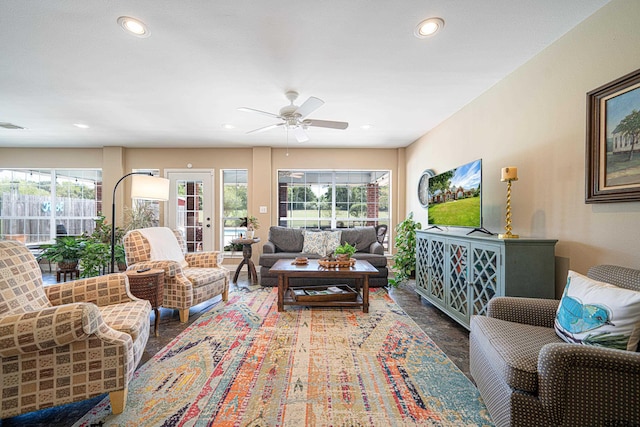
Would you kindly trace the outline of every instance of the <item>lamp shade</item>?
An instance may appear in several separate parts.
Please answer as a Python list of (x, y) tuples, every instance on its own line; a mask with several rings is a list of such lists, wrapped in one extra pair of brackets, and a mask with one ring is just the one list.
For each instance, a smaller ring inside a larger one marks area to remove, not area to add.
[(131, 197), (137, 199), (141, 199), (165, 201), (169, 199), (170, 182), (169, 179), (146, 175), (132, 175)]
[(517, 167), (511, 167), (506, 167), (502, 168), (501, 173), (501, 181), (514, 181), (518, 180), (518, 172)]

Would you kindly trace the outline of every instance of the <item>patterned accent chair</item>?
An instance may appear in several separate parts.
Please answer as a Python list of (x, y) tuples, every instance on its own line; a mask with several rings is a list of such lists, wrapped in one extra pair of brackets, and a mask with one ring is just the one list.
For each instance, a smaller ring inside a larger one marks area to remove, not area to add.
[(122, 413), (125, 404), (127, 387), (141, 358), (149, 336), (150, 303), (130, 295), (126, 274), (113, 274), (43, 287), (41, 271), (35, 257), (24, 244), (6, 239), (0, 242), (0, 381), (1, 397), (0, 418), (6, 418), (41, 409), (86, 399), (109, 392), (113, 414)]
[(223, 302), (228, 300), (229, 280), (230, 271), (221, 266), (224, 255), (218, 251), (187, 253), (186, 243), (180, 230), (173, 230), (173, 235), (177, 241), (184, 255), (184, 260), (188, 266), (183, 267), (179, 261), (157, 260), (151, 260), (151, 247), (149, 242), (139, 230), (131, 230), (125, 235), (123, 240), (127, 264), (127, 270), (137, 270), (147, 268), (157, 268), (164, 269), (165, 273), (163, 308), (179, 309), (180, 321), (184, 323), (188, 321), (189, 308), (221, 294)]
[[(470, 344), (470, 371), (496, 426), (640, 426), (640, 353), (636, 352), (568, 343), (557, 337), (553, 326), (559, 301), (553, 300), (507, 297), (496, 297), (489, 302), (486, 316), (473, 316), (471, 321)], [(610, 265), (591, 267), (588, 273), (589, 278), (640, 292), (640, 270)]]

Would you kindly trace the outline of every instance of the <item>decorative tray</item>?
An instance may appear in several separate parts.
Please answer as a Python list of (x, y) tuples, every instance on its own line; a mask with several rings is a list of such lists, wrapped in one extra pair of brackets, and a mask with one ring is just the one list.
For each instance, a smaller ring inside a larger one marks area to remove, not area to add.
[(332, 260), (326, 259), (322, 259), (318, 260), (319, 266), (325, 268), (346, 268), (354, 266), (356, 262), (356, 258), (350, 258), (349, 260), (345, 261)]
[(325, 288), (301, 289), (303, 288), (290, 289), (293, 297), (296, 301), (355, 301), (357, 298), (357, 292), (347, 285), (342, 285), (338, 286), (333, 286)]

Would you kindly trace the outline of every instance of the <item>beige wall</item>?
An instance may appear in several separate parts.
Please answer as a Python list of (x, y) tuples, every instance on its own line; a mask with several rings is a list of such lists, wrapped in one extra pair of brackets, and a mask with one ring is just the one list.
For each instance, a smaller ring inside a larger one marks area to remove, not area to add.
[[(104, 188), (103, 199), (104, 213), (110, 222), (113, 188), (120, 177), (134, 169), (159, 169), (162, 177), (166, 170), (194, 170), (213, 169), (215, 174), (214, 217), (216, 245), (219, 249), (221, 201), (219, 191), (220, 169), (249, 169), (249, 213), (258, 217), (261, 227), (255, 234), (266, 242), (270, 224), (277, 224), (277, 170), (290, 168), (350, 170), (367, 169), (392, 170), (392, 194), (404, 194), (404, 173), (398, 171), (404, 169), (404, 149), (274, 149), (266, 147), (245, 148), (177, 149), (143, 149), (116, 147), (105, 147), (100, 149), (10, 149), (0, 148), (0, 168), (60, 168), (89, 167), (102, 168)], [(130, 185), (121, 184), (116, 194), (117, 224), (122, 222), (124, 206), (130, 206)], [(404, 217), (404, 197), (399, 197), (403, 204), (393, 204), (391, 214), (393, 219)], [(262, 245), (255, 245), (253, 251), (253, 258), (257, 261)], [(259, 206), (267, 206), (267, 214), (259, 214)]]
[(494, 232), (503, 232), (505, 220), (506, 184), (499, 181), (501, 168), (507, 166), (518, 166), (519, 181), (513, 183), (512, 192), (513, 233), (525, 236), (557, 239), (557, 288), (561, 288), (568, 268), (584, 273), (593, 264), (610, 263), (640, 268), (640, 203), (585, 204), (585, 161), (586, 93), (607, 83), (640, 68), (640, 2), (621, 0), (610, 3), (530, 61), (407, 148), (407, 209), (426, 222), (426, 211), (420, 207), (416, 195), (416, 183), (422, 171), (428, 168), (440, 172), (479, 158), (483, 159), (483, 194), (484, 226)]

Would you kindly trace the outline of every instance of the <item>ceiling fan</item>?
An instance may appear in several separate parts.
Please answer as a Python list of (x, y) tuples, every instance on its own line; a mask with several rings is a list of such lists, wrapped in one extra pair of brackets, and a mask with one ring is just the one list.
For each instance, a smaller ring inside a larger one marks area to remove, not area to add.
[(281, 108), (278, 114), (268, 112), (251, 108), (245, 107), (238, 108), (239, 111), (258, 113), (282, 120), (283, 122), (252, 130), (246, 133), (255, 133), (273, 129), (284, 125), (286, 129), (292, 129), (298, 142), (305, 142), (310, 140), (306, 130), (309, 126), (345, 130), (348, 126), (348, 122), (329, 121), (325, 120), (307, 119), (306, 117), (324, 104), (324, 101), (315, 97), (310, 97), (301, 105), (297, 107), (294, 103), (299, 95), (297, 91), (289, 91), (284, 94), (291, 104)]

